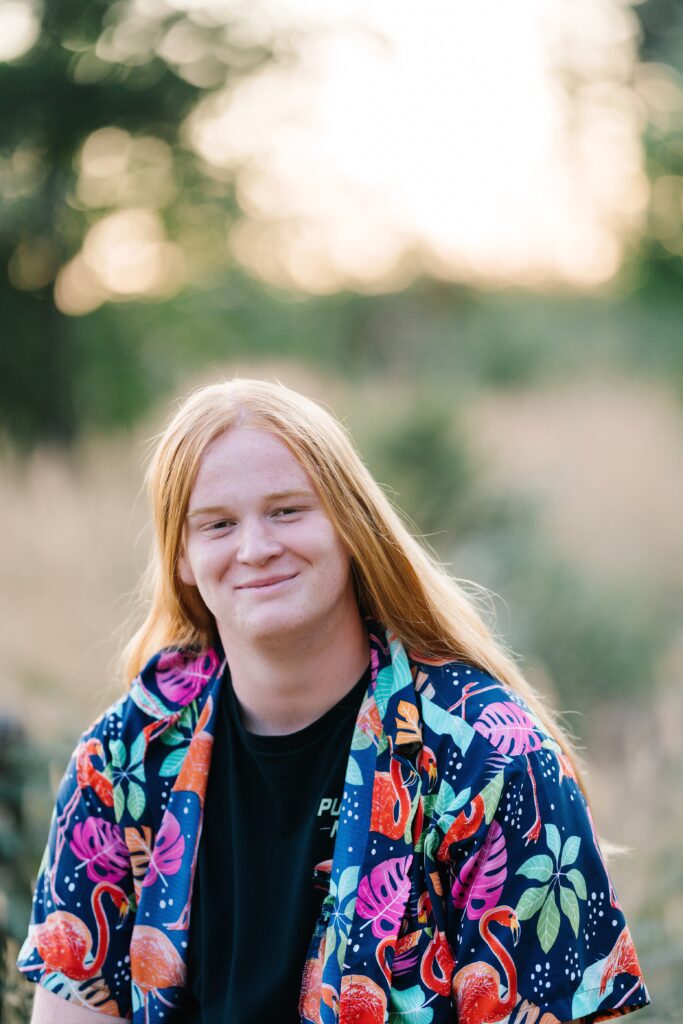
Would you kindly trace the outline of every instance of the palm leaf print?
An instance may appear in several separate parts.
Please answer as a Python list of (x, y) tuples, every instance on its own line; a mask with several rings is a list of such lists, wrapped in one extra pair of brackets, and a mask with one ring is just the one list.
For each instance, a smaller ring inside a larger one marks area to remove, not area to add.
[(126, 827), (124, 831), (127, 846), (130, 852), (132, 870), (136, 897), (139, 899), (143, 880), (146, 874), (152, 854), (152, 829), (146, 825), (141, 828)]
[(405, 700), (401, 700), (398, 705), (398, 710), (399, 714), (396, 718), (396, 723), (398, 730), (396, 741), (400, 745), (415, 743), (421, 743), (422, 737), (418, 716), (418, 710), (415, 705)]
[(100, 975), (83, 982), (74, 981), (60, 972), (55, 972), (47, 977), (43, 983), (48, 990), (59, 995), (76, 1005), (86, 1006), (101, 1013), (113, 1016), (119, 1016), (120, 1012), (117, 1002), (112, 998), (110, 990), (104, 978)]

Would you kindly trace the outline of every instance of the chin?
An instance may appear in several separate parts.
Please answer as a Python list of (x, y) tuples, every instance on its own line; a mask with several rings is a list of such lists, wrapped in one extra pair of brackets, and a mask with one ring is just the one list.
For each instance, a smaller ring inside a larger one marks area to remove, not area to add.
[(310, 617), (285, 612), (280, 614), (267, 614), (264, 609), (264, 614), (249, 616), (240, 626), (238, 630), (243, 640), (263, 643), (285, 641), (302, 632), (306, 632), (314, 627), (317, 617)]

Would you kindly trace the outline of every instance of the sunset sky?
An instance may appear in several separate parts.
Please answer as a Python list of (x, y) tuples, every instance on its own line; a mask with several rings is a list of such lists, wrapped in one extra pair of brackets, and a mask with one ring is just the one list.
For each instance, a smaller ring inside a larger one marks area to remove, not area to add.
[[(242, 214), (226, 242), (234, 258), (268, 282), (304, 292), (323, 293), (346, 287), (368, 292), (400, 289), (420, 274), (488, 286), (595, 288), (610, 280), (643, 221), (649, 188), (644, 172), (641, 132), (653, 106), (680, 103), (683, 94), (662, 68), (637, 64), (638, 24), (630, 5), (618, 0), (522, 0), (514, 5), (492, 0), (467, 5), (463, 0), (372, 0), (190, 0), (126, 0), (119, 23), (96, 46), (98, 60), (150, 60), (134, 48), (149, 45), (181, 75), (206, 86), (218, 66), (197, 26), (216, 25), (216, 39), (229, 24), (229, 40), (274, 44), (277, 60), (208, 93), (182, 127), (183, 142), (201, 155), (209, 176), (234, 181)], [(171, 151), (162, 140), (105, 127), (86, 140), (78, 158), (77, 201), (99, 212), (78, 254), (58, 273), (55, 300), (66, 313), (85, 313), (107, 300), (172, 294), (194, 275), (181, 240), (167, 238), (162, 206), (174, 193)], [(10, 0), (0, 7), (0, 59), (14, 59), (36, 43), (38, 8), (28, 0)], [(185, 19), (168, 28), (169, 9), (184, 12)], [(163, 28), (145, 35), (138, 27), (154, 20)]]

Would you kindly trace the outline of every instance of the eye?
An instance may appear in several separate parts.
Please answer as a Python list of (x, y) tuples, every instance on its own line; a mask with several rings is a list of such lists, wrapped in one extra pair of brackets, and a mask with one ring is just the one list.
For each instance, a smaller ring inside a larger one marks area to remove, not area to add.
[(288, 507), (275, 510), (274, 515), (281, 518), (294, 515), (303, 510), (301, 508), (294, 508)]
[(207, 524), (204, 528), (207, 532), (216, 532), (227, 528), (233, 524), (232, 520), (222, 519), (220, 520), (214, 521)]

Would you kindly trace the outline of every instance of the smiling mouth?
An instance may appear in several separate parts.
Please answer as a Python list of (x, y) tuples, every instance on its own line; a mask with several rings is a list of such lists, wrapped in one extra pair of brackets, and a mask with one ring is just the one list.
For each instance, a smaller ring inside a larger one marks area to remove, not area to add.
[(254, 581), (240, 585), (235, 589), (271, 589), (276, 587), (295, 578), (299, 574), (297, 573), (285, 576), (273, 577)]

